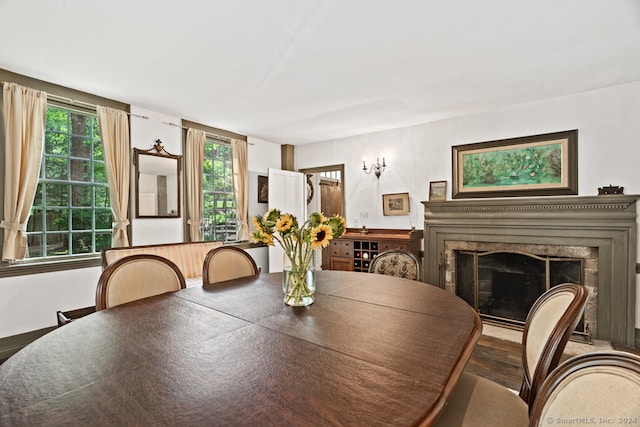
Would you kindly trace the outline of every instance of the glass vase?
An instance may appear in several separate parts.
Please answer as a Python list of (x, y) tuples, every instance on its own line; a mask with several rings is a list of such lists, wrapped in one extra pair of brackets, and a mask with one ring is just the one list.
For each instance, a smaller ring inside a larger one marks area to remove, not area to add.
[(284, 255), (283, 260), (282, 284), (284, 295), (284, 303), (289, 306), (306, 306), (311, 305), (314, 301), (314, 296), (316, 285), (315, 254), (313, 254), (307, 266), (292, 262), (288, 256)]

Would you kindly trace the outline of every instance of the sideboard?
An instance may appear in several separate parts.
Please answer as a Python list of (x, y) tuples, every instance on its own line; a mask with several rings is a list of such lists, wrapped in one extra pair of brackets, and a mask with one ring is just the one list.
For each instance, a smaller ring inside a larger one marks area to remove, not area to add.
[(348, 228), (340, 238), (331, 240), (330, 245), (330, 270), (367, 272), (371, 260), (382, 252), (393, 249), (402, 249), (412, 252), (421, 261), (423, 230), (391, 229), (367, 229), (366, 234), (357, 228)]

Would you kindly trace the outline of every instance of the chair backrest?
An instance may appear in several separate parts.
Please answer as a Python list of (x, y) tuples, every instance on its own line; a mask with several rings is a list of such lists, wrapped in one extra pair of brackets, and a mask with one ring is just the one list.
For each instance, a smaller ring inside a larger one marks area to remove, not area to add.
[(101, 310), (143, 298), (185, 288), (185, 279), (176, 264), (165, 258), (156, 255), (146, 254), (126, 256), (118, 260), (104, 269), (99, 279), (96, 291), (96, 310)]
[(550, 374), (541, 387), (530, 412), (530, 426), (548, 426), (551, 419), (574, 420), (573, 425), (614, 424), (636, 424), (640, 415), (640, 356), (620, 351), (603, 351), (581, 354), (566, 361)]
[(234, 246), (223, 246), (211, 250), (207, 254), (204, 260), (202, 278), (203, 284), (210, 284), (258, 274), (260, 271), (251, 255), (242, 249)]
[(529, 312), (525, 324), (522, 344), (523, 380), (519, 395), (529, 406), (533, 403), (538, 390), (548, 375), (559, 363), (567, 343), (573, 331), (580, 320), (585, 308), (588, 294), (587, 289), (582, 285), (566, 283), (552, 287), (537, 299)]
[(392, 249), (378, 254), (370, 263), (368, 272), (373, 273), (406, 278), (414, 280), (420, 280), (420, 273), (419, 262), (413, 253), (400, 249)]

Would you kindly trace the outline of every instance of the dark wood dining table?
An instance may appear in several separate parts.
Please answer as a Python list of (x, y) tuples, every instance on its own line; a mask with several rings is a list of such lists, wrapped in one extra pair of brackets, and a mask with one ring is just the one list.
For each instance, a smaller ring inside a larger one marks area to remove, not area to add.
[(263, 274), (207, 286), (194, 287), (121, 305), (80, 318), (38, 339), (0, 365), (0, 426), (82, 425), (155, 426), (231, 425), (236, 426), (399, 426), (430, 425), (437, 419), (471, 354), (481, 332), (481, 320), (475, 311), (460, 298), (435, 286), (410, 280), (374, 274), (319, 270), (315, 302), (311, 306), (296, 308), (283, 305), (280, 273)]

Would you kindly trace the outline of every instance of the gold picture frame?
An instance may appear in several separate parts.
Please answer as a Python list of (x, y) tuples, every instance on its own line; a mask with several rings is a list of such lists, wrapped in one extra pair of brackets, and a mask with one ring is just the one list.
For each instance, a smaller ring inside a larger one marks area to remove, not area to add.
[(429, 196), (428, 201), (446, 201), (447, 180), (444, 181), (431, 181), (429, 185)]
[(578, 130), (571, 130), (546, 134), (461, 145), (452, 147), (453, 175), (452, 184), (452, 195), (454, 199), (463, 198), (567, 195), (578, 195), (578, 161), (577, 148)]
[(408, 215), (410, 210), (409, 197), (409, 193), (408, 192), (404, 193), (382, 194), (383, 208), (383, 215), (388, 216)]

